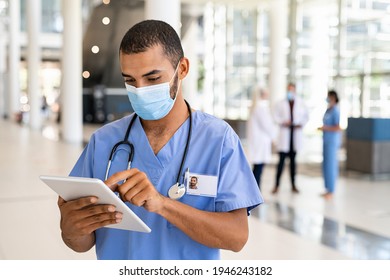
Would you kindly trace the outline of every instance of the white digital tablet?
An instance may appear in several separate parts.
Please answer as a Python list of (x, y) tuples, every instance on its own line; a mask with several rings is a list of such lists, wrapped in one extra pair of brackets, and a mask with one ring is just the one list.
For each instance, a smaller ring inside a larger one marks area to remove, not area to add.
[(107, 227), (148, 233), (152, 231), (123, 201), (109, 188), (99, 179), (91, 178), (71, 177), (49, 176), (40, 176), (40, 179), (52, 189), (60, 196), (67, 201), (89, 196), (97, 196), (99, 204), (110, 204), (116, 206), (116, 211), (123, 213), (123, 217), (121, 223), (109, 225)]

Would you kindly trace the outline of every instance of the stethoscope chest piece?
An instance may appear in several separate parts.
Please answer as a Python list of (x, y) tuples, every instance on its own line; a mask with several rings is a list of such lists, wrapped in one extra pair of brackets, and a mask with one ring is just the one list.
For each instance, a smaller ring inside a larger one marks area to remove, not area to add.
[(169, 189), (168, 194), (169, 198), (176, 200), (177, 200), (183, 197), (186, 191), (186, 189), (184, 185), (179, 185), (179, 183), (176, 183)]

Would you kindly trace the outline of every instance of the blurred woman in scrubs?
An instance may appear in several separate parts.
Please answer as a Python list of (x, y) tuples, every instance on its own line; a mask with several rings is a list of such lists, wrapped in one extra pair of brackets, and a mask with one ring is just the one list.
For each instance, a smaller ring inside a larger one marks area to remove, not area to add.
[(328, 92), (327, 100), (328, 107), (324, 115), (323, 122), (323, 126), (319, 128), (323, 133), (323, 163), (322, 168), (324, 180), (326, 191), (322, 196), (326, 199), (331, 199), (335, 190), (336, 181), (338, 176), (339, 170), (337, 155), (337, 152), (340, 146), (341, 140), (340, 125), (339, 127), (340, 117), (340, 110), (338, 105), (339, 101), (338, 94), (332, 90)]

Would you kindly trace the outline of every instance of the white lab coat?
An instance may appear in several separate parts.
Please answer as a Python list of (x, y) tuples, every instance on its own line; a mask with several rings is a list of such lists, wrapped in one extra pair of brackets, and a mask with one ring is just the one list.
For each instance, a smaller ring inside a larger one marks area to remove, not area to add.
[(267, 101), (258, 101), (249, 118), (247, 125), (247, 155), (248, 161), (252, 164), (269, 163), (271, 159), (272, 153), (272, 142), (275, 138), (276, 134), (276, 128), (270, 111), (269, 106)]
[[(290, 148), (290, 128), (281, 126), (283, 123), (290, 121), (290, 109), (289, 100), (285, 99), (278, 102), (275, 107), (273, 114), (275, 122), (279, 125), (279, 132), (277, 146), (277, 150), (280, 152), (289, 152)], [(303, 145), (303, 127), (308, 121), (309, 116), (307, 108), (302, 99), (296, 96), (294, 101), (293, 114), (293, 124), (302, 126), (294, 129), (294, 149), (296, 152), (300, 151)]]

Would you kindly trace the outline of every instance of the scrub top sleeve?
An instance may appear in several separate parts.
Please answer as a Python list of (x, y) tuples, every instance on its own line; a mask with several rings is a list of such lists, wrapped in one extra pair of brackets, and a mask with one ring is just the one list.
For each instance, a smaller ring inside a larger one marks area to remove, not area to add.
[(248, 162), (246, 158), (241, 144), (237, 135), (233, 132), (228, 133), (225, 140), (223, 146), (220, 172), (218, 180), (218, 190), (216, 200), (216, 211), (221, 212), (226, 212), (247, 207), (248, 212), (263, 202), (263, 200), (256, 182)]
[(71, 171), (69, 175), (70, 176), (82, 177), (86, 177), (93, 178), (93, 161), (94, 157), (93, 156), (95, 148), (95, 138), (93, 134), (90, 141), (84, 149), (78, 160)]

